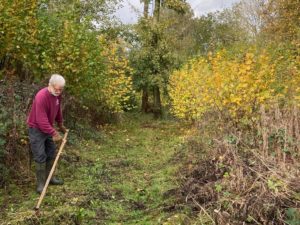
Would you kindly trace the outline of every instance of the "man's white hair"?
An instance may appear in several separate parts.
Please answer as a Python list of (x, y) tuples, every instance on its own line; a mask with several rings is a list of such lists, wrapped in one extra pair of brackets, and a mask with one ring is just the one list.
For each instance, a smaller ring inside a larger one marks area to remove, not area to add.
[(58, 85), (63, 87), (64, 85), (65, 87), (65, 79), (63, 78), (64, 77), (58, 74), (54, 74), (52, 75), (51, 76), (51, 77), (49, 81), (49, 85)]

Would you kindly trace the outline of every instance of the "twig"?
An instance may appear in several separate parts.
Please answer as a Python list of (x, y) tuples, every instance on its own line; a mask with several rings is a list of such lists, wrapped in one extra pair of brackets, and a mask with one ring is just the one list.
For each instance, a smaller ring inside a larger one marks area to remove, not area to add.
[(214, 224), (216, 224), (214, 220), (204, 208), (193, 198), (192, 197), (193, 202), (206, 214), (213, 223)]

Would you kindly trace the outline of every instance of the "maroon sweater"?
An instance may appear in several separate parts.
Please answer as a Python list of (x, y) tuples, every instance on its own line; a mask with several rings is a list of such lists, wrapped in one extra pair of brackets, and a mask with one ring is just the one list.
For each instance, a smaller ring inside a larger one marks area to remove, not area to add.
[(44, 133), (49, 134), (52, 136), (54, 136), (56, 132), (53, 126), (55, 120), (58, 123), (62, 123), (63, 119), (62, 117), (61, 106), (61, 96), (55, 97), (57, 96), (54, 96), (49, 92), (47, 87), (42, 89), (36, 94), (36, 95), (33, 102), (31, 110), (28, 117), (27, 122), (28, 126), (33, 128), (37, 128)]

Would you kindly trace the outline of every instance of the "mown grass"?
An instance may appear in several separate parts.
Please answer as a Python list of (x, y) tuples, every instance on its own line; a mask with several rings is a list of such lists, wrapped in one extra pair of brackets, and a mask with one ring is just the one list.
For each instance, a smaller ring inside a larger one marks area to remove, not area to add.
[[(39, 195), (34, 193), (34, 178), (31, 183), (22, 187), (16, 186), (10, 192), (1, 190), (1, 203), (6, 202), (5, 208), (1, 213), (0, 223), (5, 224), (162, 224), (175, 214), (174, 210), (170, 210), (170, 206), (176, 204), (172, 195), (167, 193), (178, 186), (177, 177), (180, 162), (174, 162), (173, 157), (182, 142), (182, 138), (188, 128), (175, 121), (169, 120), (154, 120), (150, 117), (133, 114), (129, 114), (119, 124), (102, 127), (95, 133), (92, 139), (79, 141), (76, 145), (67, 146), (59, 163), (58, 174), (65, 179), (65, 186), (50, 186), (41, 208), (41, 217), (35, 217), (33, 209)], [(74, 139), (71, 134), (70, 139)], [(185, 209), (180, 209), (184, 213)]]

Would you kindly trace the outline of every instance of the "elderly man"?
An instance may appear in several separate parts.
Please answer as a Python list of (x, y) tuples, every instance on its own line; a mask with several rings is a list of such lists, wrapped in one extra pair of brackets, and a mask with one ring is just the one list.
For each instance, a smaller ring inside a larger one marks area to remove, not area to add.
[[(36, 192), (41, 193), (44, 187), (46, 180), (54, 162), (56, 147), (54, 142), (59, 142), (62, 138), (57, 131), (66, 132), (66, 129), (63, 124), (63, 120), (61, 108), (61, 94), (65, 85), (65, 79), (61, 75), (53, 74), (50, 79), (48, 87), (41, 89), (35, 96), (27, 122), (29, 129), (29, 135), (32, 152), (36, 167), (37, 188)], [(63, 181), (53, 176), (50, 181), (50, 184), (58, 185), (62, 185)], [(54, 126), (54, 121), (56, 121), (59, 129), (55, 130)]]

